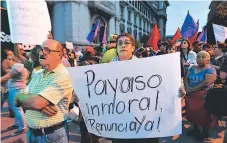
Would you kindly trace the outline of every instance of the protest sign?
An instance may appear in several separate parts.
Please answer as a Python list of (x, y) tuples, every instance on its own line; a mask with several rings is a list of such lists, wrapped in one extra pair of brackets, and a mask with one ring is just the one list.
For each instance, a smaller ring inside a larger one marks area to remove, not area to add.
[(48, 31), (51, 31), (51, 24), (48, 10), (46, 2), (44, 0), (28, 1), (17, 1), (7, 0), (7, 6), (9, 22), (10, 27), (11, 39), (13, 43), (21, 43), (33, 45), (40, 45), (47, 39)]
[(181, 85), (180, 60), (180, 53), (173, 53), (154, 57), (124, 61), (114, 62), (106, 64), (95, 65), (73, 68), (68, 68), (74, 89), (79, 97), (79, 103), (85, 123), (89, 132), (99, 136), (110, 138), (150, 138), (171, 136), (182, 133), (181, 101), (179, 94), (179, 89)]
[(67, 42), (66, 40), (65, 44), (66, 42), (66, 48), (69, 49), (73, 49), (73, 43), (71, 42)]
[(28, 45), (22, 44), (21, 48), (24, 50), (30, 51), (31, 50), (37, 46), (35, 45)]

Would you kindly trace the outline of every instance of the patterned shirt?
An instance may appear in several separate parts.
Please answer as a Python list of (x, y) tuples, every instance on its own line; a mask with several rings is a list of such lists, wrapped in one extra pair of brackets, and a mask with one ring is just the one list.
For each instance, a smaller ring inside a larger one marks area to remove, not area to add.
[(47, 72), (44, 77), (44, 70), (35, 74), (34, 74), (32, 79), (27, 87), (26, 91), (31, 94), (39, 95), (43, 97), (56, 106), (58, 110), (57, 114), (51, 117), (49, 117), (39, 111), (31, 110), (26, 110), (25, 114), (26, 122), (29, 127), (34, 129), (38, 129), (52, 126), (61, 122), (65, 120), (68, 112), (69, 103), (70, 103), (72, 96), (72, 91), (73, 91), (71, 82), (69, 76), (68, 70), (65, 68), (63, 64), (60, 64), (59, 66), (52, 71), (51, 72)]
[[(119, 57), (117, 56), (113, 58), (112, 61), (113, 62), (120, 61)], [(136, 55), (135, 57), (134, 55), (131, 60), (133, 60), (137, 59)]]

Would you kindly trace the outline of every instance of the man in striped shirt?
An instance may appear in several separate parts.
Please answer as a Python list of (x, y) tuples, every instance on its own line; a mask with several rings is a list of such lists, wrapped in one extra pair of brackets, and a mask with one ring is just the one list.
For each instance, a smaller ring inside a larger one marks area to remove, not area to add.
[(44, 143), (49, 142), (53, 142), (64, 143), (68, 142), (68, 132), (65, 126), (66, 115), (68, 111), (69, 104), (71, 100), (73, 91), (72, 86), (67, 69), (64, 66), (61, 61), (63, 54), (63, 49), (60, 43), (51, 39), (47, 39), (44, 43), (41, 50), (39, 52), (39, 60), (41, 64), (44, 68), (43, 71), (35, 74), (27, 87), (26, 93), (22, 93), (16, 96), (15, 103), (27, 110), (25, 114), (27, 124), (29, 128), (27, 139), (27, 143), (40, 142)]

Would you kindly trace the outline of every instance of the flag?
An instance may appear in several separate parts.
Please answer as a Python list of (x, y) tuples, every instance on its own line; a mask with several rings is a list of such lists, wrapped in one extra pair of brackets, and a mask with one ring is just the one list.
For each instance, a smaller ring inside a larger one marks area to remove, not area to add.
[(92, 27), (86, 39), (91, 43), (93, 42), (97, 35), (99, 27), (99, 23), (101, 22), (97, 21), (96, 21), (95, 25)]
[(196, 40), (198, 35), (199, 23), (199, 19), (196, 24), (196, 29), (195, 33), (192, 37), (188, 38), (188, 39), (192, 45)]
[(157, 45), (159, 38), (160, 40), (160, 35), (159, 30), (157, 26), (158, 25), (155, 25), (152, 31), (148, 41), (147, 44), (147, 46), (149, 46), (153, 47), (153, 50), (157, 51), (158, 49), (158, 43)]
[(105, 20), (105, 28), (103, 37), (102, 42), (104, 44), (108, 43), (107, 42), (107, 24)]
[(222, 25), (213, 24), (213, 29), (216, 41), (220, 42), (224, 42), (227, 37), (227, 27), (221, 26)]
[(98, 25), (95, 31), (94, 38), (94, 40), (97, 36), (99, 31), (100, 26), (100, 22), (98, 22)]
[(171, 40), (170, 43), (172, 44), (183, 37), (182, 36), (179, 26), (175, 34)]
[(202, 31), (198, 37), (197, 40), (198, 41), (205, 43), (206, 43), (207, 39), (207, 28), (208, 27), (204, 26)]
[(189, 10), (188, 13), (186, 17), (182, 26), (181, 31), (183, 38), (189, 38), (195, 35), (195, 34), (197, 30), (197, 25), (194, 20), (193, 17), (189, 14)]
[(193, 44), (195, 42), (198, 35), (198, 32), (197, 32), (191, 37), (187, 39), (191, 42), (189, 43)]

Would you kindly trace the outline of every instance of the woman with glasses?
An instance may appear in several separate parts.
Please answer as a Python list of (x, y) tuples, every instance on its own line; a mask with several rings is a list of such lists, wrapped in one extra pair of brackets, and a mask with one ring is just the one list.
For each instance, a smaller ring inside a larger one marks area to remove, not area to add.
[[(113, 62), (129, 60), (132, 60), (137, 59), (133, 54), (135, 50), (135, 41), (133, 37), (129, 34), (128, 33), (124, 33), (120, 35), (119, 36), (117, 40), (117, 55), (113, 60)], [(146, 138), (142, 139), (112, 139), (112, 143), (159, 143), (159, 139), (157, 138)]]
[(216, 79), (216, 73), (215, 69), (210, 67), (210, 57), (209, 53), (205, 51), (202, 51), (198, 53), (197, 58), (197, 65), (199, 66), (194, 66), (189, 69), (187, 74), (185, 78), (186, 100), (186, 116), (187, 120), (191, 122), (193, 125), (193, 129), (187, 133), (190, 136), (194, 136), (200, 141), (209, 141), (209, 134), (208, 129), (211, 128), (215, 128), (217, 125), (217, 118), (214, 116), (208, 113), (206, 109), (204, 107), (205, 102), (204, 97), (208, 89), (213, 86), (214, 83)]
[(183, 60), (183, 65), (188, 69), (194, 65), (196, 65), (196, 56), (197, 54), (193, 51), (191, 49), (191, 45), (188, 39), (183, 39), (181, 43), (180, 48), (181, 56)]

